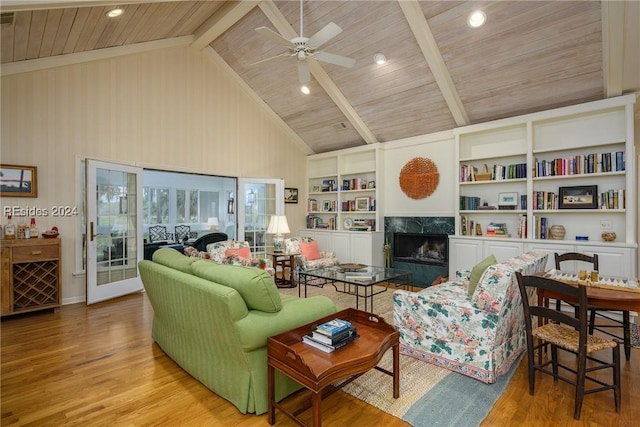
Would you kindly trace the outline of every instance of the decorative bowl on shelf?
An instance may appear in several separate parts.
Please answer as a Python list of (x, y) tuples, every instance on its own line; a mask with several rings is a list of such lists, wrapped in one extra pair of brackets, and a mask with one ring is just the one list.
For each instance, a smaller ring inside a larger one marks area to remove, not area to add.
[(601, 235), (603, 241), (610, 242), (611, 242), (615, 241), (616, 237), (616, 233), (614, 232), (603, 232)]

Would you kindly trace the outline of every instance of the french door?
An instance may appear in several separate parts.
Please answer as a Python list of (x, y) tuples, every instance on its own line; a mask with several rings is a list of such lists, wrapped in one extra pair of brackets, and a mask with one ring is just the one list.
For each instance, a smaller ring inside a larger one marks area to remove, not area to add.
[(238, 188), (238, 240), (248, 242), (251, 247), (251, 252), (257, 256), (264, 256), (273, 249), (271, 238), (266, 232), (272, 215), (284, 215), (284, 180), (280, 179), (252, 178), (238, 178)]
[(91, 160), (86, 160), (87, 226), (86, 232), (87, 240), (87, 262), (86, 266), (87, 282), (87, 304), (93, 303), (140, 291), (143, 289), (136, 264), (143, 258), (142, 217), (142, 168)]

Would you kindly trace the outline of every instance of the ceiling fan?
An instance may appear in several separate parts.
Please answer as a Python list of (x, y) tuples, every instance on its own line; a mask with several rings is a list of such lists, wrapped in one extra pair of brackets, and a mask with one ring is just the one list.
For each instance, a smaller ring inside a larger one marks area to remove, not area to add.
[(318, 50), (317, 49), (342, 32), (341, 28), (333, 22), (331, 22), (309, 38), (303, 36), (303, 0), (300, 0), (300, 35), (290, 40), (286, 39), (274, 31), (266, 27), (261, 27), (254, 29), (263, 36), (276, 42), (287, 46), (287, 51), (281, 54), (252, 63), (251, 66), (264, 62), (287, 57), (297, 57), (298, 78), (301, 84), (308, 83), (311, 79), (307, 58), (313, 58), (317, 60), (345, 67), (353, 67), (356, 61), (355, 59)]

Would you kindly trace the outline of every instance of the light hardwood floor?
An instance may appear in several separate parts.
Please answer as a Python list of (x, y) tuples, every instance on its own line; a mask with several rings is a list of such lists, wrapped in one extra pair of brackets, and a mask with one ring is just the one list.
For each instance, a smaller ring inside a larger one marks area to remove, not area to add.
[[(187, 374), (163, 353), (150, 337), (153, 312), (145, 294), (136, 294), (88, 307), (83, 304), (65, 306), (54, 313), (46, 312), (1, 319), (1, 425), (58, 426), (62, 425), (99, 426), (259, 426), (268, 426), (266, 416), (242, 415), (228, 402), (217, 396)], [(483, 422), (482, 426), (577, 426), (582, 425), (637, 426), (640, 418), (640, 351), (634, 348), (631, 361), (623, 361), (622, 410), (619, 415), (614, 412), (612, 392), (599, 393), (585, 397), (581, 421), (573, 420), (573, 388), (565, 383), (554, 384), (551, 378), (538, 375), (535, 397), (529, 395), (525, 363), (519, 366), (506, 391)], [(339, 391), (323, 402), (323, 426), (403, 426), (407, 424)], [(278, 412), (277, 426), (296, 425)], [(291, 405), (300, 406), (304, 400), (302, 396), (292, 401)]]

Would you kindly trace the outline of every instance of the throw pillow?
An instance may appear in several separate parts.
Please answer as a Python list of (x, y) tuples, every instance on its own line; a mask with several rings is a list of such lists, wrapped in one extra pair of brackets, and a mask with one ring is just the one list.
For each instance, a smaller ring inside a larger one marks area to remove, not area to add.
[[(192, 267), (193, 274), (199, 277), (234, 289), (241, 295), (245, 302), (248, 309), (253, 310), (257, 310), (272, 313), (279, 312), (282, 308), (282, 303), (279, 292), (272, 277), (266, 272), (257, 268), (214, 263), (202, 260), (197, 260)], [(249, 260), (244, 260), (244, 262), (249, 262)]]
[(492, 254), (473, 267), (469, 278), (468, 295), (470, 299), (472, 297), (476, 289), (478, 283), (483, 274), (488, 267), (497, 263), (497, 260), (493, 254)]
[(308, 242), (304, 242), (300, 241), (300, 250), (303, 255), (308, 260), (315, 260), (320, 258), (320, 252), (318, 246), (317, 241)]
[(251, 254), (250, 249), (249, 247), (242, 247), (244, 248), (234, 249), (226, 249), (225, 254), (226, 257), (228, 258), (234, 255), (237, 255), (242, 258), (249, 259), (251, 258)]

